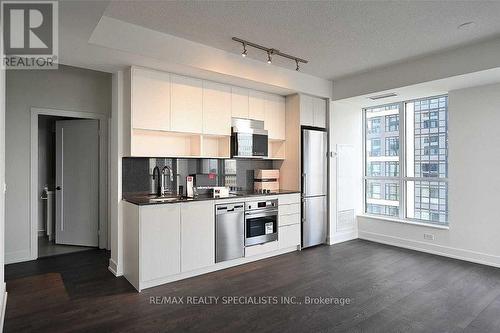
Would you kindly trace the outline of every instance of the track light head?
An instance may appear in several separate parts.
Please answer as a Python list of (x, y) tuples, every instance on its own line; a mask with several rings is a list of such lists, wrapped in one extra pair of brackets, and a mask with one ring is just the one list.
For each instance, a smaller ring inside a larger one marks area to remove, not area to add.
[(243, 47), (243, 51), (241, 55), (243, 56), (241, 57), (246, 57), (247, 55), (246, 43), (242, 43)]
[(296, 64), (296, 71), (299, 71), (300, 67), (299, 66), (299, 62), (296, 58), (295, 60)]
[(267, 63), (270, 64), (272, 63), (272, 59), (271, 55), (272, 53), (273, 52), (269, 51), (266, 53), (268, 54), (268, 58)]

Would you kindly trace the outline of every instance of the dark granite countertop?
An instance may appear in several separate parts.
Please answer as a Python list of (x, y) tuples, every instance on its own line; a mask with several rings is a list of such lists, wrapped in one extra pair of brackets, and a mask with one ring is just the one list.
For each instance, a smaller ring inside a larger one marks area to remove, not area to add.
[(129, 193), (123, 195), (123, 200), (139, 206), (146, 205), (167, 204), (172, 203), (193, 202), (209, 200), (224, 200), (238, 198), (260, 197), (263, 196), (272, 196), (286, 194), (300, 193), (299, 191), (285, 190), (279, 190), (278, 192), (266, 193), (257, 193), (253, 191), (245, 191), (231, 192), (229, 197), (215, 198), (211, 196), (205, 195), (199, 195), (194, 198), (190, 198), (177, 196), (173, 195), (167, 195), (161, 198), (159, 198), (154, 195), (149, 194), (145, 193)]

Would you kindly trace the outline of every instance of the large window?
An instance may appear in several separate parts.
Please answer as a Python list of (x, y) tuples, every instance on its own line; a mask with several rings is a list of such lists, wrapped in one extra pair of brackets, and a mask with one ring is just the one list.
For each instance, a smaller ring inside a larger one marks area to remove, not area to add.
[(439, 96), (364, 109), (365, 129), (365, 213), (390, 216), (408, 220), (417, 220), (421, 222), (444, 225), (448, 223), (448, 96)]

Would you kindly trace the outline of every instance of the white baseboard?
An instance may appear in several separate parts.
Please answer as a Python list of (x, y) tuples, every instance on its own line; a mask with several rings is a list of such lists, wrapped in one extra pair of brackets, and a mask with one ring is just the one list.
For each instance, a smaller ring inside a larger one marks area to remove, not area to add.
[(6, 284), (4, 283), (0, 292), (0, 297), (2, 304), (1, 302), (1, 307), (0, 312), (1, 310), (0, 316), (1, 314), (0, 321), (0, 333), (3, 332), (4, 323), (6, 306), (7, 300)]
[(112, 260), (110, 257), (109, 262), (108, 270), (113, 273), (116, 277), (122, 276), (123, 274), (123, 272), (120, 272), (116, 263), (113, 259)]
[(440, 245), (427, 242), (418, 241), (392, 236), (376, 233), (364, 231), (359, 231), (357, 236), (361, 239), (367, 240), (380, 243), (419, 251), (452, 258), (500, 268), (500, 256), (497, 256), (484, 253)]
[(294, 246), (287, 248), (278, 250), (249, 257), (245, 257), (222, 262), (203, 268), (198, 269), (191, 271), (181, 273), (162, 278), (157, 279), (144, 282), (139, 282), (139, 288), (135, 287), (139, 292), (142, 290), (164, 284), (200, 275), (224, 269), (237, 266), (283, 254), (300, 250), (299, 249), (299, 246)]
[(12, 252), (6, 252), (5, 255), (5, 264), (8, 264), (21, 262), (33, 260), (35, 259), (31, 257), (31, 255), (29, 248), (28, 250), (23, 250)]
[(333, 236), (328, 238), (328, 244), (331, 245), (340, 243), (356, 239), (358, 238), (358, 234), (357, 230), (353, 230), (349, 231), (340, 233), (335, 233)]

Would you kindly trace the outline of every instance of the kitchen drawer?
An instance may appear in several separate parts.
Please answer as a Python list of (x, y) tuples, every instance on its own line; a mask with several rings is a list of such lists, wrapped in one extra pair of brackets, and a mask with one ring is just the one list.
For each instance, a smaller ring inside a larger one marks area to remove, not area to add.
[(282, 205), (278, 207), (279, 213), (280, 216), (287, 215), (296, 214), (300, 214), (301, 210), (300, 204), (298, 203), (295, 204), (283, 205)]
[(278, 250), (278, 241), (273, 241), (266, 243), (252, 246), (248, 247), (245, 248), (245, 257), (249, 257), (257, 255), (263, 254), (277, 250)]
[(301, 218), (300, 214), (288, 214), (290, 215), (285, 215), (279, 216), (278, 221), (278, 225), (279, 227), (284, 226), (296, 224), (300, 224), (301, 220), (300, 221)]
[(280, 226), (278, 232), (278, 248), (281, 249), (289, 248), (291, 247), (300, 245), (301, 241), (301, 224), (292, 224), (294, 225)]
[(300, 193), (294, 193), (292, 194), (287, 194), (279, 195), (278, 199), (279, 205), (284, 205), (296, 203), (300, 203)]

